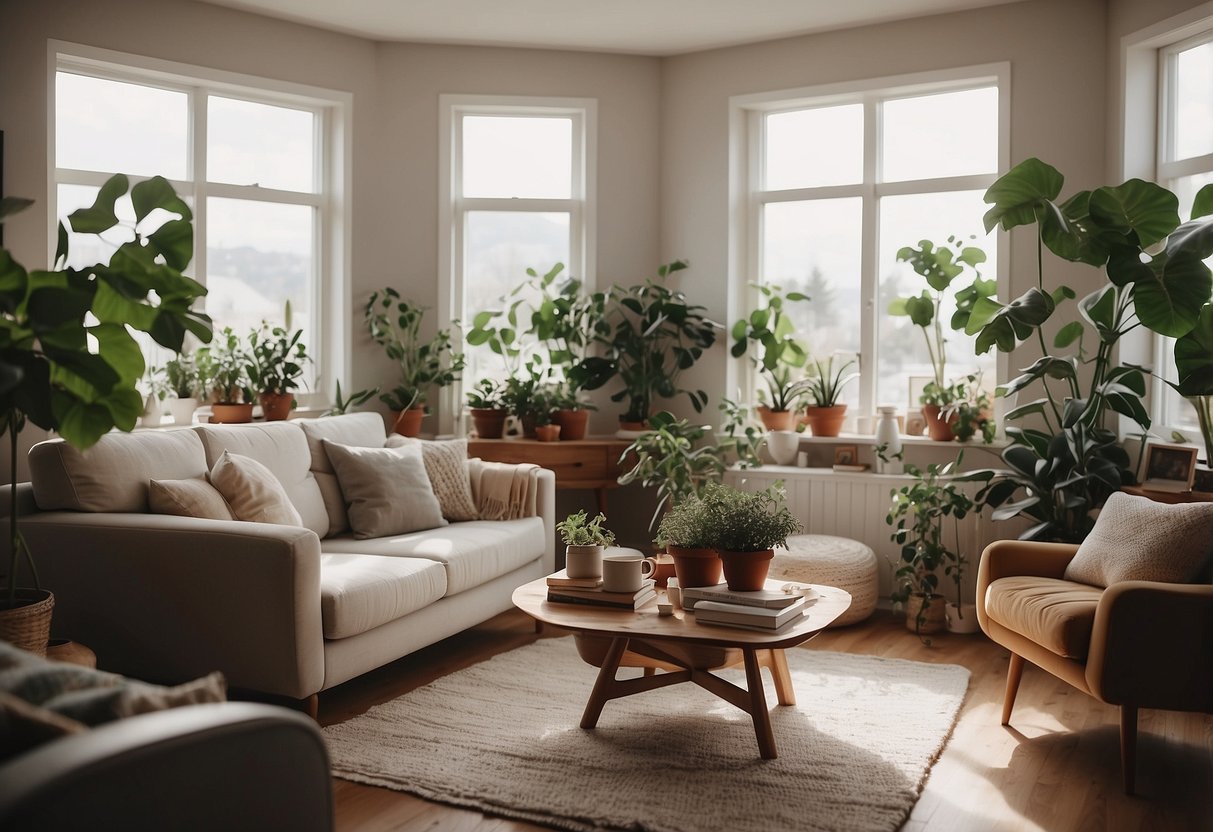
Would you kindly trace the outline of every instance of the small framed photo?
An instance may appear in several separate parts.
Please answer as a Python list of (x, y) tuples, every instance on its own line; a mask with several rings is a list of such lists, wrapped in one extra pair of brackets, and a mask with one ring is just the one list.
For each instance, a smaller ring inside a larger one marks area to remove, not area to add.
[(853, 465), (857, 464), (858, 454), (858, 445), (840, 445), (835, 447), (834, 454), (834, 465)]
[(934, 376), (914, 376), (912, 375), (908, 377), (908, 391), (909, 397), (907, 413), (922, 409), (921, 397), (927, 385), (934, 381)]
[(916, 407), (907, 412), (905, 419), (905, 435), (910, 436), (920, 437), (925, 433), (926, 425), (921, 408)]
[(1141, 487), (1149, 490), (1173, 492), (1186, 492), (1193, 488), (1198, 451), (1197, 447), (1158, 443), (1150, 443), (1147, 448), (1145, 460), (1145, 479)]

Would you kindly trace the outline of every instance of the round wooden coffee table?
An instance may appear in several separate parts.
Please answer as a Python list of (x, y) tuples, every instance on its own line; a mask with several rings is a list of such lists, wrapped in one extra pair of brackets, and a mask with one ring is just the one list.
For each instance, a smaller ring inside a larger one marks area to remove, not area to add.
[[(761, 677), (761, 666), (767, 666), (773, 678), (780, 706), (796, 704), (784, 650), (809, 640), (849, 608), (851, 595), (836, 587), (814, 586), (819, 596), (798, 622), (776, 634), (736, 627), (696, 624), (693, 613), (677, 609), (673, 616), (659, 616), (655, 601), (636, 611), (547, 602), (546, 579), (540, 578), (514, 590), (513, 604), (536, 620), (590, 637), (610, 639), (600, 661), (578, 645), (583, 657), (601, 667), (580, 722), (582, 729), (594, 728), (607, 701), (682, 682), (693, 682), (751, 715), (761, 757), (775, 759), (777, 753)], [(747, 686), (746, 690), (710, 672), (743, 663)], [(621, 665), (647, 667), (644, 677), (619, 680), (615, 675)], [(767, 589), (779, 589), (785, 581), (767, 581)], [(666, 670), (659, 674), (649, 668)]]

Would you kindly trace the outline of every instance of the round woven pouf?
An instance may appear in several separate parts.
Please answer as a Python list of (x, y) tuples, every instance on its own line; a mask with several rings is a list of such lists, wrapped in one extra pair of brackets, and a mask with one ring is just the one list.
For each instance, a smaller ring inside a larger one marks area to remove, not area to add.
[(876, 555), (872, 549), (859, 541), (829, 535), (796, 535), (788, 538), (787, 549), (777, 549), (769, 571), (770, 578), (839, 587), (852, 595), (852, 603), (848, 610), (827, 627), (849, 626), (869, 617), (876, 607), (879, 586)]

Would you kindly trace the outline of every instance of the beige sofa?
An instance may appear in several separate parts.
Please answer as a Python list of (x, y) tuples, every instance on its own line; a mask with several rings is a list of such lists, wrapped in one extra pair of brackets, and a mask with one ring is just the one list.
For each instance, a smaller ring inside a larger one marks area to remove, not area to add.
[[(363, 413), (312, 420), (109, 434), (85, 454), (56, 439), (30, 450), (31, 485), (20, 485), (24, 535), (36, 558), (43, 584), (56, 594), (53, 633), (87, 643), (105, 669), (153, 681), (173, 683), (221, 669), (232, 687), (302, 700), (485, 620), (510, 607), (513, 588), (554, 570), (554, 474), (539, 470), (537, 516), (507, 521), (470, 521), (393, 537), (358, 540), (348, 530), (345, 506), (321, 439), (362, 447), (383, 447), (386, 432), (379, 414)], [(225, 450), (253, 457), (273, 471), (303, 519), (303, 528), (148, 514), (148, 481), (203, 477)]]

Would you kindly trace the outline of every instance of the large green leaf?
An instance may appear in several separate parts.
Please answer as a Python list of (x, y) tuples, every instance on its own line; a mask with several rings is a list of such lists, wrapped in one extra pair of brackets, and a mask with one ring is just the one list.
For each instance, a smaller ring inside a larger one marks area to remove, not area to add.
[(1194, 199), (1191, 212), (1191, 217), (1193, 220), (1213, 214), (1213, 182), (1203, 186), (1197, 193)]
[(192, 220), (192, 213), (189, 207), (175, 192), (167, 180), (160, 176), (156, 176), (137, 184), (131, 189), (131, 198), (137, 222), (141, 222), (154, 210), (158, 208), (178, 215), (187, 222)]
[(193, 255), (193, 231), (191, 223), (184, 220), (172, 220), (165, 223), (148, 237), (149, 242), (164, 257), (167, 264), (174, 269), (180, 271), (187, 267)]
[(1115, 318), (1118, 292), (1114, 285), (1106, 285), (1083, 298), (1078, 304), (1081, 315), (1095, 327), (1102, 340), (1111, 341), (1115, 333)]
[(987, 189), (984, 201), (993, 205), (985, 214), (984, 225), (987, 232), (999, 225), (1005, 230), (1034, 223), (1037, 217), (1037, 211), (1057, 198), (1065, 179), (1056, 169), (1036, 158), (1029, 158), (1014, 167)]
[(2, 223), (10, 216), (25, 210), (34, 204), (34, 200), (25, 198), (15, 197), (2, 197), (0, 200), (0, 223)]
[(1183, 256), (1204, 260), (1213, 254), (1213, 214), (1188, 221), (1177, 228), (1167, 241), (1166, 256), (1170, 259)]
[(79, 209), (71, 214), (68, 219), (73, 230), (78, 233), (101, 233), (118, 224), (115, 208), (116, 201), (126, 193), (129, 181), (125, 175), (117, 174), (109, 179), (100, 189), (92, 207)]
[[(1051, 296), (1034, 287), (1025, 294), (999, 309), (986, 324), (980, 328), (975, 346), (977, 354), (984, 354), (993, 346), (1004, 352), (1012, 351), (1017, 343), (1031, 336), (1035, 329), (1049, 319), (1056, 306)], [(973, 320), (978, 318), (978, 310), (976, 306), (968, 328), (973, 328)]]
[(1103, 265), (1109, 253), (1089, 215), (1088, 207), (1091, 194), (1088, 190), (1076, 194), (1059, 206), (1059, 211), (1046, 211), (1041, 218), (1041, 238), (1051, 251), (1064, 259), (1096, 266)]
[(913, 324), (920, 327), (927, 327), (933, 322), (935, 306), (933, 301), (924, 291), (923, 295), (908, 297), (905, 302), (906, 313), (910, 318)]
[(123, 324), (103, 323), (88, 328), (89, 334), (96, 338), (98, 345), (98, 353), (119, 375), (121, 379), (120, 384), (128, 384), (132, 386), (142, 376), (145, 369), (145, 363), (141, 348)]
[[(1182, 256), (1168, 259), (1161, 265), (1161, 274), (1155, 269), (1150, 270), (1153, 279), (1136, 282), (1134, 289), (1134, 307), (1140, 322), (1153, 331), (1168, 337), (1179, 337), (1191, 330), (1196, 323), (1202, 306), (1213, 291), (1213, 276), (1202, 261), (1192, 256)], [(1158, 260), (1151, 266), (1157, 266)]]
[(1206, 304), (1200, 311), (1196, 325), (1186, 334), (1175, 341), (1174, 355), (1178, 378), (1177, 390), (1184, 396), (1194, 396), (1213, 395), (1213, 304)]
[(1154, 183), (1138, 179), (1131, 179), (1118, 186), (1099, 188), (1091, 194), (1089, 205), (1090, 215), (1100, 226), (1120, 232), (1135, 234), (1140, 247), (1146, 248), (1166, 238), (1180, 223), (1177, 197), (1170, 191)]

